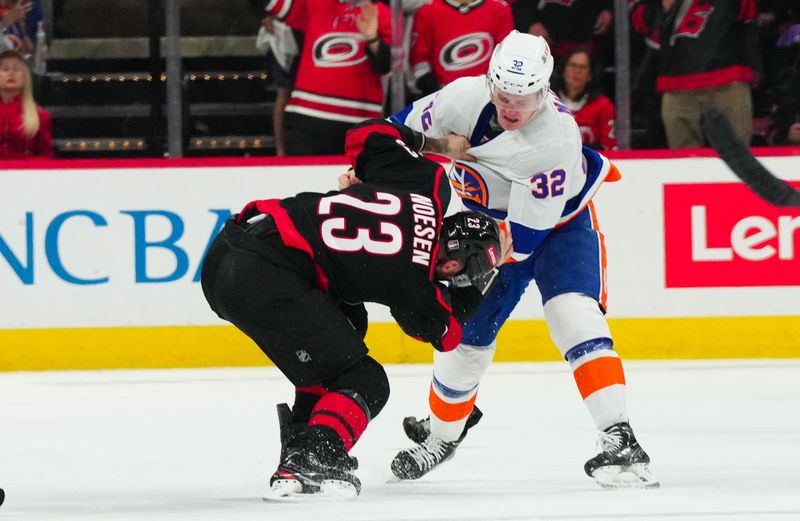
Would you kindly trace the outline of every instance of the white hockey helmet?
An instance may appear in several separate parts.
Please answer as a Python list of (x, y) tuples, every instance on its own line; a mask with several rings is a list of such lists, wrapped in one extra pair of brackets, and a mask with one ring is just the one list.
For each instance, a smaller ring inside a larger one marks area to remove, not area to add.
[(515, 95), (527, 95), (547, 92), (551, 75), (553, 71), (554, 61), (548, 45), (543, 37), (524, 33), (514, 30), (505, 37), (494, 49), (490, 62), (487, 76), (491, 85), (504, 92)]

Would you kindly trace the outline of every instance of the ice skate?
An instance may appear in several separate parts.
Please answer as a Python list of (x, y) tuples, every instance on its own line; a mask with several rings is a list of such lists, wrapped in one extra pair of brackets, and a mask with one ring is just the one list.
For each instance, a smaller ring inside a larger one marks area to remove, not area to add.
[(270, 490), (263, 498), (268, 501), (304, 501), (326, 499), (353, 499), (360, 493), (361, 485), (360, 481), (353, 473), (356, 464), (347, 460), (353, 460), (347, 456), (340, 462), (333, 463), (327, 462), (313, 449), (291, 451), (281, 463), (270, 480)]
[[(423, 443), (430, 433), (430, 417), (418, 420), (416, 417), (410, 416), (403, 419), (403, 427), (407, 437), (412, 441), (419, 444)], [(478, 407), (474, 406), (472, 411), (469, 416), (464, 430), (458, 440), (459, 444), (465, 438), (467, 431), (479, 422), (483, 415)]]
[(604, 488), (656, 488), (660, 486), (659, 482), (651, 473), (649, 469), (650, 458), (641, 447), (637, 441), (630, 425), (626, 421), (612, 426), (601, 433), (598, 443), (599, 454), (587, 461), (584, 467), (586, 473)]
[(391, 469), (394, 475), (400, 480), (418, 479), (453, 457), (459, 441), (447, 442), (429, 434), (423, 442), (409, 449), (402, 450), (396, 455), (391, 464)]
[(281, 436), (281, 458), (277, 469), (270, 478), (270, 490), (263, 499), (267, 501), (299, 501), (319, 499), (347, 499), (355, 497), (360, 493), (360, 480), (352, 473), (358, 466), (357, 459), (347, 455), (340, 440), (323, 435), (309, 436), (305, 431), (305, 424), (294, 423), (291, 411), (286, 403), (277, 405)]
[(306, 424), (304, 423), (294, 422), (294, 418), (290, 407), (285, 403), (281, 403), (276, 406), (279, 422), (281, 448), (280, 461), (284, 460), (290, 451), (295, 450), (299, 448), (299, 435), (305, 430)]

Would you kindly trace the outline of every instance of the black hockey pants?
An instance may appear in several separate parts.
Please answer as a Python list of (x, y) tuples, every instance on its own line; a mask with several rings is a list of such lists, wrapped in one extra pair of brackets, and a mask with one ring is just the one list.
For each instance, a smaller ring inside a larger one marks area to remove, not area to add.
[[(366, 345), (334, 301), (317, 287), (315, 268), (310, 258), (302, 252), (285, 247), (270, 217), (249, 229), (230, 219), (213, 243), (204, 261), (201, 281), (204, 294), (212, 309), (222, 318), (232, 323), (251, 338), (295, 386), (321, 385), (348, 388), (370, 396), (371, 383), (363, 382), (367, 388), (361, 390), (362, 384), (344, 376), (348, 373), (363, 373), (366, 365), (370, 374), (377, 368), (385, 379), (382, 368), (368, 356)], [(388, 393), (388, 381), (386, 391), (380, 390), (378, 394)]]

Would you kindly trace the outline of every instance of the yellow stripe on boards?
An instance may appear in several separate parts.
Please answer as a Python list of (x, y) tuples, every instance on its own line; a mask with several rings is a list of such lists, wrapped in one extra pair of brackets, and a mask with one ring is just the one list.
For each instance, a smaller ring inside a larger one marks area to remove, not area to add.
[[(0, 330), (0, 371), (141, 368), (177, 368), (272, 365), (251, 340), (231, 326), (197, 326), (193, 327), (166, 327)], [(800, 317), (716, 317), (712, 318), (614, 319), (610, 322), (616, 350), (623, 359), (794, 358), (800, 358)], [(508, 321), (500, 334), (495, 362), (560, 360), (560, 355), (551, 341), (544, 320)], [(370, 325), (367, 340), (372, 356), (382, 363), (431, 363), (432, 347), (408, 337), (395, 324), (377, 323)]]

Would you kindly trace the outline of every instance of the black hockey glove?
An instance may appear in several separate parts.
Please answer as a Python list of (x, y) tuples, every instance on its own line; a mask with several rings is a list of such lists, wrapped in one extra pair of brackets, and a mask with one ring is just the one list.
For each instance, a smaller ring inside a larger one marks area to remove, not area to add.
[(453, 315), (460, 324), (465, 324), (477, 310), (483, 299), (483, 294), (479, 291), (477, 287), (471, 285), (462, 288), (451, 286), (450, 290), (451, 304)]
[(344, 302), (338, 306), (350, 322), (360, 339), (364, 340), (368, 327), (368, 315), (365, 307), (363, 303), (351, 304)]

